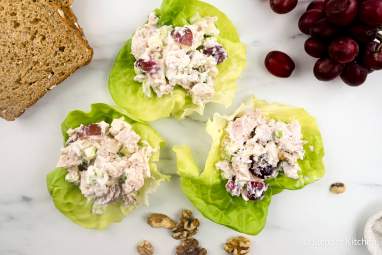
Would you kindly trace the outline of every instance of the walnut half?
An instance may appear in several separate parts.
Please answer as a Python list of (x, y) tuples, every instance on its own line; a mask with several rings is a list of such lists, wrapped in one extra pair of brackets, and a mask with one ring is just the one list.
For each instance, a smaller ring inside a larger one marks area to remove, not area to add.
[(199, 242), (195, 239), (187, 239), (181, 241), (181, 244), (176, 247), (176, 255), (207, 255), (207, 251), (206, 249), (199, 246)]
[(252, 242), (248, 239), (242, 236), (236, 236), (238, 237), (229, 238), (224, 246), (224, 250), (229, 254), (236, 255), (245, 255), (249, 254), (251, 243)]
[(157, 213), (154, 213), (150, 214), (147, 220), (147, 222), (151, 227), (158, 228), (162, 228), (171, 229), (175, 228), (176, 224), (175, 221), (170, 218), (166, 215)]
[(154, 249), (151, 243), (146, 240), (139, 242), (137, 246), (137, 251), (139, 255), (153, 255), (154, 253)]
[(331, 184), (330, 189), (331, 192), (336, 194), (340, 194), (345, 192), (346, 191), (346, 187), (344, 183), (343, 183), (337, 182), (339, 183), (335, 183)]
[(192, 212), (189, 210), (182, 210), (181, 215), (180, 221), (177, 223), (176, 227), (172, 229), (172, 237), (177, 240), (182, 240), (187, 239), (193, 236), (197, 233), (200, 223), (198, 219), (194, 218)]

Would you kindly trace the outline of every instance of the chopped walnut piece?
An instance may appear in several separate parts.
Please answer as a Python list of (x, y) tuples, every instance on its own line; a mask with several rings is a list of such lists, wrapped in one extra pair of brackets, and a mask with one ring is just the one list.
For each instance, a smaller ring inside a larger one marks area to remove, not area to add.
[(331, 183), (330, 190), (331, 192), (336, 194), (340, 194), (345, 192), (346, 191), (346, 187), (344, 183), (333, 183), (332, 185)]
[(249, 254), (251, 244), (250, 240), (242, 236), (239, 236), (235, 237), (228, 239), (224, 246), (224, 250), (229, 254), (236, 255), (245, 255)]
[(204, 248), (202, 248), (199, 246), (199, 242), (195, 239), (185, 239), (187, 240), (182, 240), (180, 244), (176, 248), (176, 255), (207, 255), (207, 250)]
[(192, 212), (189, 210), (182, 210), (181, 215), (180, 221), (177, 223), (176, 227), (172, 229), (172, 236), (174, 239), (181, 240), (187, 239), (193, 236), (197, 233), (200, 223), (198, 219), (194, 218)]
[(154, 253), (154, 249), (152, 245), (149, 241), (145, 240), (138, 243), (137, 247), (137, 251), (139, 254), (140, 255), (153, 255)]
[(151, 213), (147, 219), (147, 223), (152, 227), (157, 228), (162, 228), (171, 229), (175, 228), (176, 224), (177, 223), (166, 215), (157, 213)]

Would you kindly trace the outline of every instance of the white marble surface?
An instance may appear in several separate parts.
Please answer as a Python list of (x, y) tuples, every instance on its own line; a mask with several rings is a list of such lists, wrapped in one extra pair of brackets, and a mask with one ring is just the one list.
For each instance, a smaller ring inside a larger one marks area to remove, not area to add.
[[(359, 88), (350, 88), (338, 81), (327, 83), (316, 82), (312, 74), (313, 60), (302, 51), (305, 37), (298, 32), (297, 20), (308, 1), (301, 2), (296, 10), (288, 15), (280, 16), (272, 13), (265, 0), (210, 0), (233, 20), (248, 48), (248, 67), (241, 79), (235, 105), (254, 94), (261, 98), (302, 106), (317, 116), (325, 141), (327, 174), (322, 180), (299, 191), (288, 191), (274, 197), (265, 230), (259, 235), (250, 238), (254, 243), (252, 254), (260, 255), (277, 254), (289, 255), (304, 254), (317, 255), (328, 254), (367, 255), (366, 247), (348, 244), (352, 239), (362, 239), (362, 229), (367, 217), (382, 209), (382, 158), (381, 154), (382, 130), (381, 110), (382, 106), (382, 72), (372, 74), (365, 85)], [(124, 42), (152, 9), (160, 4), (160, 0), (76, 0), (74, 8), (90, 42), (95, 50), (93, 63), (79, 71), (47, 95), (15, 122), (0, 121), (0, 251), (1, 255), (134, 254), (136, 241), (147, 239), (153, 242), (159, 255), (173, 254), (176, 243), (165, 231), (150, 229), (144, 222), (145, 215), (153, 211), (164, 212), (174, 216), (179, 208), (193, 208), (181, 193), (176, 178), (170, 183), (161, 187), (151, 198), (151, 207), (138, 209), (124, 221), (103, 232), (82, 229), (68, 220), (55, 209), (46, 189), (45, 176), (55, 165), (61, 145), (59, 125), (68, 111), (79, 108), (86, 109), (93, 102), (112, 102), (106, 88), (107, 76), (116, 53)], [(200, 163), (204, 159), (209, 146), (209, 137), (205, 134), (202, 122), (193, 120), (178, 121), (172, 120), (163, 120), (154, 124), (171, 145), (178, 143), (191, 144)], [(272, 77), (263, 69), (264, 54), (273, 49), (285, 50), (296, 60), (297, 68), (293, 78), (284, 80)], [(204, 219), (198, 237), (211, 254), (223, 254), (222, 245), (227, 238), (238, 233)], [(344, 195), (333, 195), (328, 192), (329, 185), (337, 180), (346, 183), (348, 190)], [(172, 155), (166, 157), (171, 170)]]

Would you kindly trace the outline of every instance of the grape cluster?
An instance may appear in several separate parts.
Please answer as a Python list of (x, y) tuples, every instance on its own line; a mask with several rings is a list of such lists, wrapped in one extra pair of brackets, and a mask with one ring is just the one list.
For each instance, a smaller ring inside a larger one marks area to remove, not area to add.
[[(305, 42), (304, 49), (311, 56), (318, 59), (315, 64), (314, 69), (314, 74), (317, 79), (323, 81), (329, 81), (334, 79), (339, 76), (347, 84), (351, 86), (358, 86), (364, 83), (369, 73), (382, 69), (382, 0), (313, 0), (299, 19), (298, 26), (301, 32), (310, 36)], [(280, 52), (272, 52), (266, 56), (265, 64), (268, 70), (273, 74), (279, 77), (289, 77), (293, 71), (295, 66), (293, 61), (287, 54)], [(270, 7), (277, 13), (281, 14), (289, 12), (296, 7), (298, 1), (290, 0), (270, 0)]]
[(305, 43), (305, 51), (311, 56), (318, 59), (314, 67), (314, 74), (317, 79), (323, 81), (328, 81), (340, 76), (345, 83), (351, 86), (358, 86), (364, 83), (369, 73), (373, 71), (382, 69), (382, 42), (381, 33), (379, 29), (382, 25), (382, 0), (314, 0), (308, 7), (305, 13), (300, 17), (299, 24), (299, 28), (302, 32), (311, 36)]

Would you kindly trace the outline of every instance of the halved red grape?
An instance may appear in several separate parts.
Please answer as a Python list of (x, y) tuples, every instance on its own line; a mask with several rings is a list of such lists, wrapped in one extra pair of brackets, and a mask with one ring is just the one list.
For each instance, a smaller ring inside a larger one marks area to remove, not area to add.
[(175, 41), (179, 43), (187, 46), (191, 46), (193, 42), (193, 34), (190, 28), (186, 27), (178, 27), (174, 29), (171, 34)]
[(382, 25), (382, 1), (380, 0), (366, 0), (361, 3), (361, 4), (359, 12), (360, 14), (360, 20), (364, 23), (366, 24), (374, 27)]
[(306, 12), (300, 17), (298, 24), (300, 31), (306, 34), (309, 34), (311, 29), (313, 25), (323, 17), (323, 12), (314, 9)]
[(323, 81), (329, 81), (335, 78), (339, 75), (340, 75), (343, 69), (343, 65), (332, 60), (333, 59), (325, 58), (320, 58), (316, 63), (314, 67), (314, 74), (317, 79)]
[(310, 34), (313, 36), (323, 38), (330, 38), (336, 35), (337, 31), (336, 27), (329, 22), (326, 18), (323, 18), (315, 23), (311, 28), (310, 30)]
[(290, 77), (295, 68), (295, 64), (293, 60), (286, 54), (280, 51), (273, 51), (269, 53), (268, 53), (265, 59), (265, 65), (268, 71), (274, 75), (281, 78), (285, 78)]
[(203, 53), (208, 56), (213, 56), (218, 64), (222, 63), (227, 57), (227, 53), (223, 47), (219, 45), (217, 45), (213, 47), (205, 48), (203, 51)]
[(157, 63), (155, 61), (151, 60), (138, 59), (135, 65), (144, 72), (149, 73), (155, 73), (158, 69)]
[(325, 12), (327, 17), (329, 21), (339, 26), (345, 26), (351, 24), (355, 17), (357, 16), (358, 4), (357, 0), (328, 0), (325, 5)]
[(90, 124), (86, 126), (82, 126), (72, 135), (71, 135), (67, 142), (68, 144), (77, 141), (78, 139), (82, 139), (86, 137), (92, 136), (96, 136), (101, 135), (102, 131), (101, 127), (97, 124)]
[(225, 186), (226, 190), (234, 196), (239, 196), (241, 194), (242, 186), (236, 181), (236, 177), (234, 176), (229, 180), (228, 180)]
[(358, 64), (353, 62), (346, 65), (341, 75), (342, 80), (347, 84), (351, 86), (358, 86), (364, 83), (366, 80), (368, 74), (368, 70), (365, 68)]
[(366, 43), (370, 42), (371, 41), (376, 37), (377, 29), (374, 28), (366, 25), (360, 24), (356, 24), (349, 29), (350, 34), (353, 38), (359, 42)]
[(309, 5), (308, 4), (307, 11), (309, 10), (316, 9), (314, 10), (324, 11), (325, 3), (327, 1), (323, 0), (316, 0), (312, 1)]
[(305, 41), (305, 43), (304, 47), (306, 52), (311, 56), (315, 58), (320, 58), (324, 56), (326, 54), (327, 50), (327, 45), (323, 42), (322, 41), (312, 37)]
[(89, 125), (84, 127), (84, 132), (86, 136), (94, 136), (101, 135), (101, 127), (99, 125), (95, 124), (91, 124)]
[(263, 198), (266, 191), (268, 187), (264, 182), (260, 181), (251, 181), (247, 183), (245, 191), (246, 195), (247, 196), (249, 200), (260, 200)]
[(362, 57), (362, 65), (366, 68), (370, 70), (378, 70), (382, 69), (382, 45), (378, 43), (373, 41), (373, 42), (368, 43), (365, 49), (364, 53)]
[(298, 0), (270, 0), (270, 5), (273, 11), (279, 14), (283, 14), (287, 13), (291, 11), (297, 6)]
[(359, 51), (359, 47), (357, 42), (352, 39), (348, 37), (344, 37), (334, 40), (329, 46), (329, 54), (332, 59), (337, 62), (342, 64), (349, 63), (355, 60), (358, 55)]

